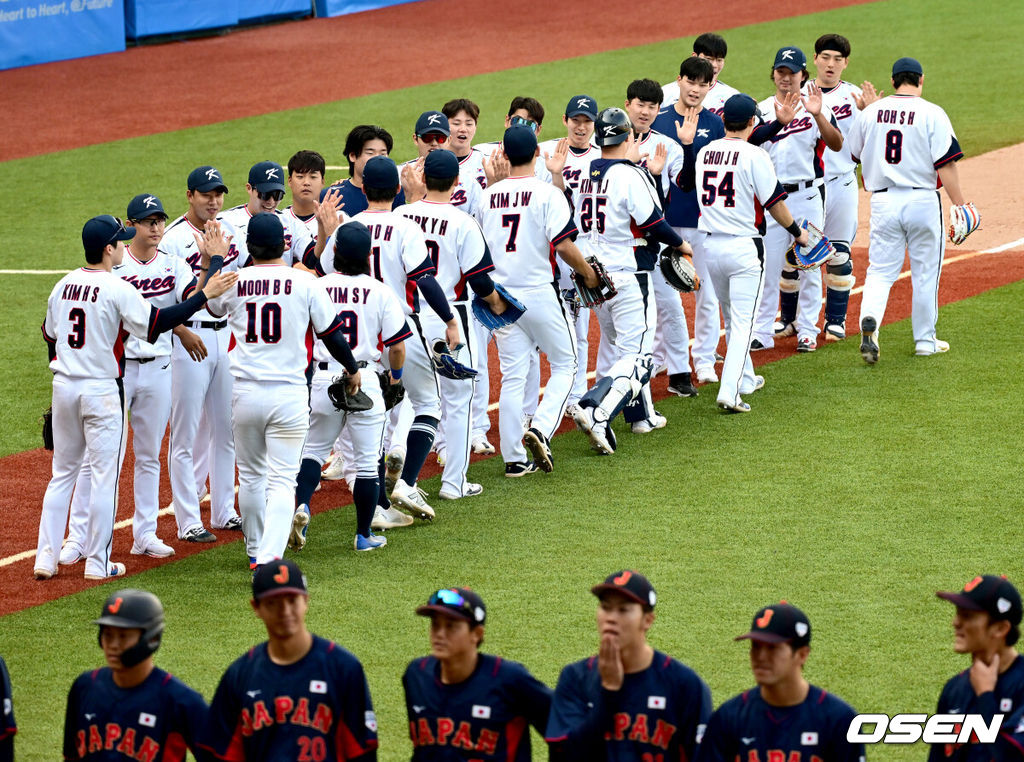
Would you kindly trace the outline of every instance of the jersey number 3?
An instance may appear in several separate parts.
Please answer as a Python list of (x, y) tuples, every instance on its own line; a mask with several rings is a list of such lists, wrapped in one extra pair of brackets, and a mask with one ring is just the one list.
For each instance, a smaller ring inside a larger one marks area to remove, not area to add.
[(68, 346), (73, 349), (79, 349), (83, 347), (85, 343), (86, 316), (84, 310), (80, 308), (72, 308), (69, 313), (69, 320), (71, 324), (67, 342)]
[(716, 186), (714, 182), (718, 175), (718, 171), (705, 171), (702, 186), (704, 192), (700, 202), (705, 206), (712, 206), (718, 197), (723, 198), (723, 207), (730, 208), (735, 206), (735, 193), (733, 172), (729, 171), (725, 172), (721, 180)]

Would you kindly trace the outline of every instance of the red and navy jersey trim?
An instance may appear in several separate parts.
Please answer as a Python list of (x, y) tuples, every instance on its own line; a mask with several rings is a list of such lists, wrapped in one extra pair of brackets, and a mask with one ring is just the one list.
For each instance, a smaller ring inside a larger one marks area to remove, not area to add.
[(934, 168), (938, 169), (952, 162), (957, 161), (963, 158), (963, 153), (955, 137), (952, 140), (948, 151), (933, 164)]
[(781, 184), (777, 182), (776, 187), (771, 196), (770, 199), (763, 203), (763, 208), (767, 209), (789, 197), (786, 191), (782, 188)]
[(560, 233), (553, 238), (551, 242), (552, 246), (556, 245), (566, 238), (573, 240), (578, 236), (578, 230), (573, 220), (570, 220)]
[(405, 324), (402, 329), (390, 338), (383, 341), (384, 346), (389, 347), (394, 345), (411, 337), (412, 333), (407, 324)]

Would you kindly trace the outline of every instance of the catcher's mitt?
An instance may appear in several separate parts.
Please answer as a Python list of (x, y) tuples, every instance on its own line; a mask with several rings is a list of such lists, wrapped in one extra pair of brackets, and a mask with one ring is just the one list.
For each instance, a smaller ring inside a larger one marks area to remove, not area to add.
[(964, 242), (970, 234), (980, 226), (981, 216), (972, 202), (964, 204), (952, 206), (950, 212), (950, 222), (948, 234), (950, 242), (958, 245)]
[(612, 298), (618, 293), (613, 281), (603, 266), (594, 255), (586, 259), (596, 273), (598, 280), (598, 285), (593, 288), (586, 286), (581, 275), (573, 271), (570, 276), (576, 288), (578, 298), (583, 307), (592, 308)]
[(391, 376), (389, 372), (385, 371), (378, 374), (384, 402), (385, 410), (390, 410), (400, 404), (405, 396), (405, 389), (401, 380), (391, 384)]
[(662, 253), (659, 260), (659, 267), (667, 283), (679, 292), (688, 293), (699, 289), (699, 281), (693, 264), (676, 249), (666, 248)]
[(446, 378), (457, 380), (467, 380), (476, 377), (477, 371), (463, 364), (460, 357), (464, 344), (458, 344), (452, 351), (443, 339), (437, 339), (432, 342), (432, 363), (437, 373)]
[(52, 419), (52, 407), (49, 407), (43, 414), (42, 418), (43, 420), (42, 432), (43, 446), (45, 450), (54, 451), (54, 443)]
[(514, 297), (500, 284), (495, 282), (493, 285), (495, 290), (507, 304), (505, 311), (500, 316), (493, 312), (487, 302), (478, 296), (474, 296), (471, 306), (474, 316), (484, 327), (491, 331), (510, 325), (518, 320), (526, 310), (525, 306)]
[(807, 246), (802, 246), (795, 243), (786, 251), (785, 258), (790, 265), (801, 270), (810, 270), (821, 266), (835, 254), (835, 250), (828, 238), (826, 238), (821, 230), (806, 220), (804, 220), (799, 224), (807, 233), (809, 241)]
[(370, 410), (373, 406), (373, 400), (360, 389), (353, 394), (349, 392), (347, 386), (348, 376), (339, 376), (334, 378), (333, 382), (328, 388), (328, 396), (336, 409), (343, 412), (361, 412)]

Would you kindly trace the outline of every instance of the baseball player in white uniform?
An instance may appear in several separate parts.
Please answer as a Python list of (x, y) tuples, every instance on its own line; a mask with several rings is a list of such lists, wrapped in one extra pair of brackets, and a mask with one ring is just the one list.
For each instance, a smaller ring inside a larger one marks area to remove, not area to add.
[(292, 204), (286, 209), (285, 213), (304, 225), (310, 237), (315, 240), (318, 233), (318, 222), (315, 215), (317, 202), (324, 187), (324, 179), (326, 171), (326, 164), (322, 155), (313, 150), (300, 150), (289, 159), (287, 170), (287, 183), (292, 195)]
[[(125, 574), (125, 564), (111, 562), (112, 535), (117, 506), (117, 485), (125, 437), (124, 392), (122, 382), (126, 332), (149, 341), (185, 320), (233, 283), (234, 275), (221, 275), (204, 281), (203, 290), (193, 293), (185, 302), (162, 310), (146, 301), (138, 289), (110, 271), (124, 259), (124, 241), (131, 240), (136, 232), (108, 214), (90, 219), (83, 228), (82, 239), (87, 264), (63, 277), (51, 292), (42, 329), (50, 351), (50, 370), (54, 373), (52, 406), (54, 441), (52, 476), (44, 497), (33, 576), (41, 581), (57, 575), (60, 548), (75, 483), (86, 456), (90, 463), (89, 517), (84, 551), (86, 558), (84, 576), (91, 581)], [(206, 267), (216, 271), (222, 262), (218, 257)]]
[(903, 57), (894, 63), (892, 73), (894, 93), (865, 107), (850, 136), (851, 156), (861, 162), (864, 187), (871, 192), (869, 262), (864, 284), (860, 318), (862, 356), (870, 365), (878, 361), (878, 336), (890, 290), (900, 272), (906, 251), (909, 256), (913, 288), (912, 323), (916, 355), (926, 356), (948, 351), (950, 345), (936, 337), (939, 281), (945, 245), (941, 199), (936, 188), (939, 179), (952, 204), (965, 204), (956, 163), (963, 155), (949, 119), (942, 108), (922, 98), (924, 75), (919, 61)]
[[(703, 33), (695, 39), (692, 48), (692, 56), (707, 60), (713, 66), (713, 79), (703, 104), (706, 109), (721, 117), (725, 101), (734, 94), (739, 93), (736, 89), (722, 82), (718, 78), (724, 66), (727, 53), (727, 44), (721, 36), (711, 33)], [(662, 107), (671, 105), (680, 99), (680, 80), (677, 76), (676, 81), (663, 85)]]
[[(305, 374), (309, 361), (307, 339), (311, 328), (349, 375), (348, 387), (353, 391), (360, 387), (361, 374), (344, 335), (344, 323), (323, 286), (314, 274), (290, 267), (283, 257), (286, 248), (285, 233), (278, 213), (260, 212), (249, 221), (246, 245), (255, 265), (241, 269), (236, 286), (208, 305), (213, 316), (228, 316), (232, 341), (230, 360), (234, 380), (231, 410), (239, 476), (239, 505), (250, 565), (257, 567), (283, 557), (292, 525), (296, 481), (309, 422), (309, 401)], [(209, 234), (207, 244), (215, 252), (228, 248), (222, 232), (215, 230)]]
[[(535, 132), (524, 124), (507, 128), (501, 145), (511, 167), (510, 177), (488, 186), (484, 193), (484, 206), (481, 224), (494, 261), (494, 278), (524, 305), (527, 311), (513, 324), (494, 331), (503, 376), (499, 398), (499, 430), (506, 477), (519, 477), (539, 469), (550, 473), (553, 469), (550, 441), (562, 420), (577, 370), (575, 332), (557, 288), (554, 253), (594, 286), (597, 278), (573, 242), (578, 231), (572, 220), (572, 210), (563, 192), (534, 176), (534, 164), (539, 153)], [(548, 358), (550, 373), (545, 392), (528, 429), (523, 431), (523, 399), (531, 358), (538, 348)], [(527, 447), (534, 458), (527, 459)]]
[[(802, 50), (792, 45), (778, 49), (773, 66), (772, 76), (776, 86), (775, 94), (758, 104), (762, 119), (767, 123), (784, 97), (798, 94), (806, 82), (806, 94), (794, 118), (765, 145), (780, 181), (789, 198), (788, 203), (793, 215), (822, 229), (824, 222), (824, 150), (839, 151), (843, 143), (843, 136), (830, 109), (824, 108), (821, 94), (815, 83), (807, 83), (806, 58)], [(775, 320), (779, 305), (775, 284), (786, 294), (800, 294), (793, 332), (798, 336), (797, 348), (798, 352), (813, 352), (817, 349), (818, 319), (822, 304), (821, 270), (817, 268), (800, 272), (785, 261), (785, 253), (792, 241), (792, 236), (782, 227), (769, 220), (764, 238), (766, 286), (754, 328), (751, 348), (756, 350), (774, 347)], [(787, 326), (783, 324), (779, 335), (787, 335)]]
[[(696, 187), (702, 212), (697, 226), (705, 233), (704, 249), (708, 270), (722, 308), (726, 328), (727, 348), (717, 400), (718, 407), (728, 411), (749, 412), (751, 406), (741, 399), (741, 394), (749, 394), (763, 387), (764, 377), (754, 375), (750, 354), (750, 338), (753, 322), (764, 285), (765, 246), (762, 240), (765, 230), (764, 210), (768, 210), (779, 225), (801, 243), (807, 243), (807, 234), (796, 225), (784, 202), (786, 196), (767, 152), (746, 141), (756, 124), (757, 103), (750, 96), (740, 93), (727, 101), (722, 114), (727, 137), (710, 142), (698, 151), (694, 162), (686, 161), (687, 170), (692, 167), (694, 174), (684, 173), (683, 190)], [(689, 121), (684, 125), (695, 131), (696, 121)]]
[[(420, 115), (416, 122), (413, 139), (419, 156), (399, 166), (399, 170), (407, 203), (422, 199), (426, 191), (422, 184), (422, 173), (423, 161), (430, 152), (450, 149), (450, 125), (446, 115), (438, 111), (427, 111)], [(452, 190), (450, 204), (475, 217), (478, 216), (482, 189), (478, 182), (462, 179), (461, 170), (457, 184)]]

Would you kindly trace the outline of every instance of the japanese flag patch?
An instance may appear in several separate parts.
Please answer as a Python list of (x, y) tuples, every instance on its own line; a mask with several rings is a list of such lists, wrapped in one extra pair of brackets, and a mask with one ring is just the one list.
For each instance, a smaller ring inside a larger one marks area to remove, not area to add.
[(650, 709), (664, 709), (666, 706), (666, 701), (665, 697), (661, 696), (648, 696), (648, 702), (647, 707)]
[(311, 680), (309, 687), (309, 691), (312, 693), (323, 694), (327, 694), (327, 685), (325, 681), (319, 680)]
[(818, 732), (803, 732), (801, 735), (801, 745), (806, 746), (814, 746), (818, 745)]
[(155, 715), (149, 714), (150, 713), (141, 712), (138, 721), (140, 725), (148, 727), (155, 727), (156, 719)]
[(364, 713), (364, 723), (367, 728), (372, 732), (377, 732), (377, 723), (374, 711), (369, 710)]
[(490, 719), (491, 715), (491, 707), (483, 705), (473, 705), (472, 710), (472, 716), (475, 718)]
[(1012, 698), (1002, 698), (1000, 701), (1000, 712), (1009, 712), (1012, 710), (1013, 702)]

